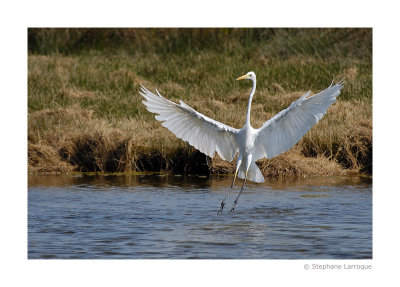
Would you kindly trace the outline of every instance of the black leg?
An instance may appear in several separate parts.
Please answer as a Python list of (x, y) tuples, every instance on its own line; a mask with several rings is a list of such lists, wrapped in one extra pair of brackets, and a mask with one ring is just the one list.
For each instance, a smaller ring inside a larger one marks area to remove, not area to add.
[(246, 181), (247, 177), (247, 173), (246, 173), (243, 184), (239, 193), (233, 204), (232, 208), (231, 208), (230, 212), (234, 211), (234, 210), (236, 206), (240, 196), (244, 188)]
[(231, 192), (233, 188), (237, 174), (238, 170), (236, 170), (233, 181), (229, 190), (225, 196), (222, 202), (221, 203), (220, 208), (217, 214), (217, 215), (221, 214), (226, 203), (225, 202), (228, 196)]

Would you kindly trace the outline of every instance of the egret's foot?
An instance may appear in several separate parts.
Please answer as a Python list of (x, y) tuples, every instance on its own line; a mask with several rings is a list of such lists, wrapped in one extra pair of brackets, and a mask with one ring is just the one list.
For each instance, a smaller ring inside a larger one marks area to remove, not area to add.
[(224, 200), (222, 203), (221, 201), (221, 206), (218, 212), (217, 211), (217, 215), (220, 215), (222, 212), (225, 205), (225, 204)]
[(231, 212), (233, 212), (236, 206), (237, 202), (236, 199), (230, 211)]

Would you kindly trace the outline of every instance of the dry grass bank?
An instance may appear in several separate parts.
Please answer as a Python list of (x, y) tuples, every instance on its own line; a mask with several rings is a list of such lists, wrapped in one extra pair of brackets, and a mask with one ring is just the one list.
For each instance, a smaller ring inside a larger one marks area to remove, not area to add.
[[(295, 51), (276, 49), (289, 44), (292, 48), (302, 42), (280, 36), (253, 49), (234, 49), (218, 52), (213, 49), (174, 54), (158, 52), (128, 52), (124, 49), (111, 53), (93, 50), (73, 55), (53, 54), (49, 55), (33, 54), (28, 55), (28, 167), (31, 172), (95, 171), (99, 172), (172, 171), (179, 173), (232, 173), (234, 166), (217, 158), (210, 160), (162, 127), (145, 108), (138, 93), (140, 83), (151, 89), (158, 88), (163, 95), (175, 101), (181, 99), (194, 108), (212, 118), (238, 128), (243, 125), (250, 86), (237, 84), (233, 79), (249, 70), (257, 72), (258, 85), (252, 106), (252, 126), (259, 127), (266, 120), (289, 105), (308, 89), (316, 92), (329, 86), (333, 76), (336, 80), (344, 78), (346, 83), (342, 94), (325, 116), (293, 149), (271, 160), (260, 160), (259, 165), (265, 176), (296, 175), (300, 176), (321, 175), (338, 175), (348, 173), (372, 173), (372, 67), (370, 51), (365, 51), (358, 46), (356, 54), (351, 52), (352, 45), (342, 45), (336, 55), (331, 48), (326, 56), (319, 50), (315, 56), (310, 55), (313, 50)], [(322, 40), (317, 44), (324, 48)]]
[[(74, 107), (51, 110), (43, 110), (29, 115), (28, 145), (29, 171), (36, 172), (97, 171), (102, 172), (157, 171), (172, 170), (179, 173), (213, 173), (233, 173), (235, 164), (222, 161), (218, 156), (207, 161), (206, 157), (180, 140), (154, 120), (149, 121), (123, 120), (114, 125), (106, 121), (95, 118), (92, 111)], [(361, 105), (338, 102), (329, 111), (325, 118), (315, 127), (291, 150), (273, 159), (259, 161), (259, 165), (264, 175), (269, 176), (294, 175), (302, 176), (319, 175), (339, 175), (349, 172), (368, 172), (371, 165), (372, 142), (371, 121), (361, 117), (369, 114)]]

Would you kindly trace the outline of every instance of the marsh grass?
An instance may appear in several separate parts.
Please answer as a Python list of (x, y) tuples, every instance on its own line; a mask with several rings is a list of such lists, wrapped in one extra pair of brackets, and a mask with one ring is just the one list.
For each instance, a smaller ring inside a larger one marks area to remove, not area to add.
[[(250, 86), (233, 81), (236, 77), (252, 70), (257, 74), (257, 92), (253, 100), (251, 120), (254, 127), (260, 127), (264, 121), (288, 106), (308, 89), (317, 92), (325, 88), (334, 80), (346, 79), (343, 92), (322, 120), (291, 150), (272, 160), (260, 160), (259, 165), (264, 175), (277, 176), (286, 174), (301, 175), (330, 175), (348, 172), (372, 172), (372, 79), (371, 30), (367, 29), (191, 29), (116, 29), (66, 29), (30, 29), (28, 64), (28, 152), (29, 170), (35, 172), (96, 171), (100, 172), (161, 171), (171, 170), (178, 173), (233, 173), (233, 165), (216, 157), (210, 160), (161, 126), (145, 108), (138, 92), (140, 83), (152, 90), (156, 88), (165, 96), (174, 101), (182, 100), (205, 115), (237, 128), (243, 126)], [(111, 41), (110, 34), (121, 40)], [(65, 39), (59, 35), (69, 34)]]

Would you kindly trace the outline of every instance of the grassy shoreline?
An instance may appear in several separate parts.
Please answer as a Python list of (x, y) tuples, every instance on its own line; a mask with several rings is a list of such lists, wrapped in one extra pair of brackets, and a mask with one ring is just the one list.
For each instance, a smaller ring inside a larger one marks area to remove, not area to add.
[[(165, 38), (152, 39), (150, 31), (139, 30), (146, 44), (141, 48), (129, 49), (118, 47), (111, 51), (106, 49), (84, 49), (74, 53), (46, 52), (29, 49), (28, 60), (28, 171), (35, 173), (62, 173), (74, 171), (95, 172), (169, 171), (186, 174), (233, 173), (233, 163), (224, 162), (219, 158), (209, 159), (162, 127), (145, 108), (138, 93), (140, 83), (152, 90), (156, 88), (165, 96), (176, 102), (180, 99), (207, 116), (238, 128), (243, 125), (250, 86), (237, 84), (233, 79), (251, 70), (256, 72), (258, 79), (258, 87), (252, 106), (252, 126), (259, 127), (266, 120), (286, 107), (308, 89), (317, 92), (327, 87), (333, 79), (338, 80), (344, 78), (346, 82), (342, 94), (321, 121), (291, 150), (273, 159), (259, 161), (258, 165), (265, 176), (295, 175), (300, 176), (372, 173), (372, 48), (370, 44), (372, 33), (367, 29), (327, 29), (317, 30), (309, 29), (301, 33), (277, 29), (268, 39), (251, 42), (224, 39), (226, 47), (220, 51), (213, 47), (193, 47), (193, 33), (190, 49), (184, 46), (174, 52), (156, 48), (143, 52), (149, 43), (168, 42)], [(339, 33), (337, 46), (331, 47), (331, 40)]]

